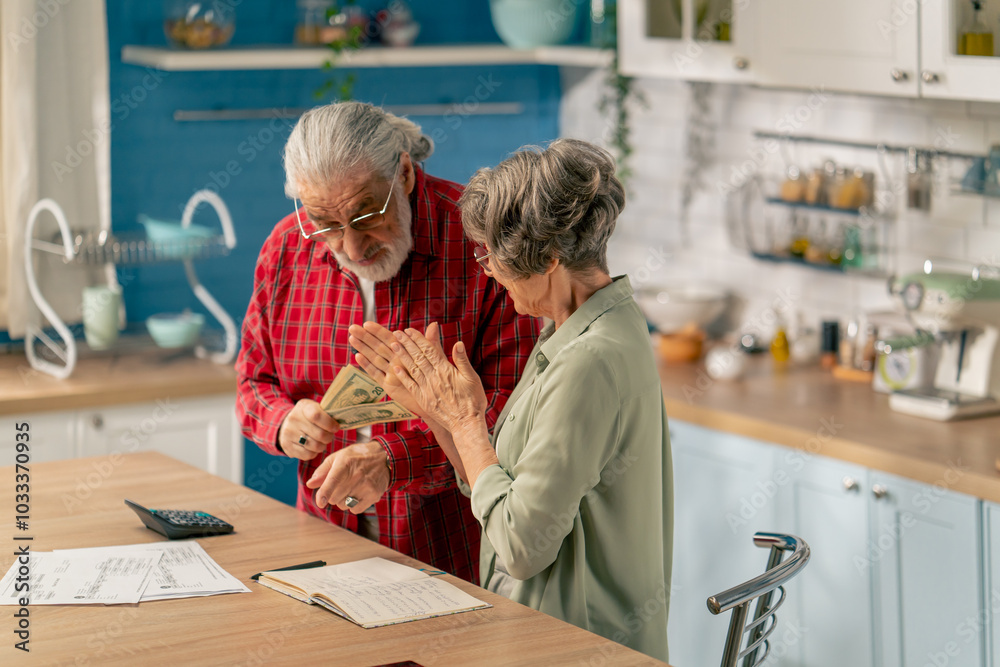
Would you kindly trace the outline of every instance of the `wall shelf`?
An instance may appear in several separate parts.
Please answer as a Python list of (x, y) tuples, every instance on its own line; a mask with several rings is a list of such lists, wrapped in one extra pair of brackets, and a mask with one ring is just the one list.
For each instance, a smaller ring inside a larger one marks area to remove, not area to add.
[[(613, 51), (581, 46), (558, 46), (519, 50), (499, 44), (476, 45), (433, 45), (404, 48), (370, 47), (357, 51), (343, 53), (338, 60), (338, 67), (347, 68), (450, 66), (536, 64), (596, 68), (607, 66), (613, 60)], [(295, 69), (320, 69), (332, 53), (327, 47), (265, 46), (191, 51), (162, 47), (127, 45), (122, 48), (122, 62), (168, 71), (276, 70)]]

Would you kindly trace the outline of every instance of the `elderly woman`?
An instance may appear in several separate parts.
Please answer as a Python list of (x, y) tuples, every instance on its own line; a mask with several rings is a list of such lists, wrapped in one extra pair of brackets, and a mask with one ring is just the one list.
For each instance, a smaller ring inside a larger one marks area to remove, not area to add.
[(578, 140), (557, 140), (544, 150), (521, 150), (494, 168), (479, 170), (459, 201), (466, 235), (480, 246), (475, 252), (482, 269), (506, 289), (517, 312), (549, 319), (491, 436), (484, 391), (462, 342), (453, 345), (451, 363), (440, 346), (438, 326), (431, 324), (424, 334), (412, 329), (392, 333), (371, 322), (350, 329), (358, 362), (394, 396), (423, 417), (471, 492), (472, 509), (483, 529), (480, 564), (483, 585), (512, 599), (664, 660), (667, 656), (667, 619), (672, 543), (672, 475), (666, 415), (646, 323), (635, 302), (628, 278), (609, 276), (605, 249), (625, 200), (611, 157), (602, 149)]

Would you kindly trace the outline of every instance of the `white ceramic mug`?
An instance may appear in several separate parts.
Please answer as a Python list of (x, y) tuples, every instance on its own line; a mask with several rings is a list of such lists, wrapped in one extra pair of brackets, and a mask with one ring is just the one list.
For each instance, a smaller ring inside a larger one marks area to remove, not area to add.
[(82, 307), (84, 331), (86, 341), (91, 348), (101, 350), (106, 349), (117, 341), (119, 331), (119, 313), (121, 301), (121, 291), (107, 286), (93, 286), (83, 289)]

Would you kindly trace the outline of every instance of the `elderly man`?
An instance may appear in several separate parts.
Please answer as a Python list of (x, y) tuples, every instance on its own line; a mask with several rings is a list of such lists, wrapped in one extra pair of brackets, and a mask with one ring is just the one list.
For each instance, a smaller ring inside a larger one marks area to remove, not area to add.
[(472, 244), (465, 238), (457, 204), (462, 187), (426, 174), (417, 164), (430, 156), (434, 146), (415, 124), (370, 105), (351, 102), (318, 107), (303, 115), (285, 146), (286, 194), (295, 201), (295, 213), (280, 221), (263, 245), (255, 272), (254, 292), (244, 321), (242, 346), (236, 365), (239, 377), (237, 410), (245, 435), (270, 454), (299, 458), (299, 508), (468, 580), (477, 581), (480, 530), (467, 502), (456, 486), (455, 472), (427, 425), (416, 421), (345, 431), (317, 403), (340, 369), (352, 361), (348, 326), (371, 320), (393, 329), (412, 327), (422, 330), (438, 321), (446, 349), (461, 339), (467, 345), (477, 372), (482, 376), (489, 400), (488, 421), (492, 427), (522, 370), (539, 328), (535, 319), (518, 315), (499, 287), (479, 270)]

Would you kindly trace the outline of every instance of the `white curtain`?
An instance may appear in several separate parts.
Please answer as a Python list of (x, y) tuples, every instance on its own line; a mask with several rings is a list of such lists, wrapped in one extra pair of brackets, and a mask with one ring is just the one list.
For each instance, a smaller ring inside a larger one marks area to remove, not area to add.
[[(0, 11), (0, 147), (0, 329), (7, 329), (12, 338), (23, 337), (27, 323), (42, 324), (27, 292), (24, 269), (24, 230), (29, 210), (39, 198), (50, 197), (62, 206), (72, 229), (80, 231), (110, 229), (110, 107), (106, 10), (104, 0), (1, 0)], [(35, 252), (39, 288), (60, 317), (71, 323), (80, 321), (81, 288), (101, 279), (101, 271), (63, 264), (59, 258)], [(56, 241), (57, 226), (46, 212), (36, 226), (35, 238)]]

